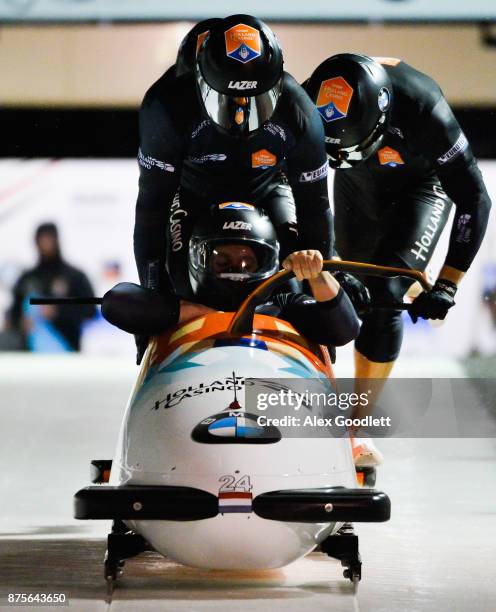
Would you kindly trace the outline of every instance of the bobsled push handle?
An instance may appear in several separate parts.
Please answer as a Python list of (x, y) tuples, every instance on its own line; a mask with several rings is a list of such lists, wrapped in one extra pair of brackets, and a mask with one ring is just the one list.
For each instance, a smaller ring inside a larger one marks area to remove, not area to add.
[[(274, 291), (294, 276), (293, 271), (282, 270), (258, 286), (244, 301), (236, 313), (227, 332), (234, 335), (245, 335), (252, 333), (253, 320), (255, 308), (269, 299)], [(416, 270), (340, 260), (324, 260), (323, 265), (323, 271), (335, 272), (342, 271), (369, 276), (392, 277), (404, 276), (420, 283), (424, 290), (429, 290), (431, 286), (423, 272)]]
[(154, 290), (131, 283), (121, 282), (105, 293), (103, 297), (66, 297), (62, 298), (42, 297), (34, 297), (29, 300), (30, 305), (43, 305), (47, 304), (66, 305), (96, 304), (102, 306), (101, 313), (106, 320), (120, 329), (129, 333), (146, 336), (157, 335), (166, 331), (176, 324), (179, 318), (180, 308), (179, 298), (171, 292)]
[(70, 297), (58, 298), (46, 297), (34, 298), (34, 297), (29, 299), (29, 304), (32, 305), (102, 305), (102, 298), (98, 297)]

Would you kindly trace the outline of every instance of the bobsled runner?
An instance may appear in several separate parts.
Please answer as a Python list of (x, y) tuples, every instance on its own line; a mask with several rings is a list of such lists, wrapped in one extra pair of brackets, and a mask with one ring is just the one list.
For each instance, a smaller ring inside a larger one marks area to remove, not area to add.
[[(255, 313), (255, 308), (292, 276), (291, 272), (283, 271), (262, 283), (243, 303), (237, 312), (216, 312), (193, 319), (151, 339), (124, 415), (113, 461), (92, 461), (92, 479), (95, 485), (84, 488), (75, 494), (75, 518), (80, 519), (104, 519), (113, 521), (105, 559), (105, 578), (112, 583), (123, 571), (124, 560), (150, 549), (187, 566), (222, 569), (259, 569), (283, 567), (315, 549), (341, 561), (345, 577), (357, 584), (361, 576), (361, 562), (353, 522), (386, 522), (390, 516), (390, 501), (387, 494), (360, 484), (374, 484), (374, 475), (367, 468), (356, 473), (348, 437), (283, 437), (277, 428), (261, 428), (256, 424), (255, 409), (246, 404), (248, 379), (312, 379), (331, 386), (335, 384), (331, 361), (326, 348), (307, 341), (286, 321)], [(323, 269), (392, 276), (406, 275), (428, 286), (421, 272), (340, 261), (326, 261)], [(258, 437), (257, 428), (265, 430)]]

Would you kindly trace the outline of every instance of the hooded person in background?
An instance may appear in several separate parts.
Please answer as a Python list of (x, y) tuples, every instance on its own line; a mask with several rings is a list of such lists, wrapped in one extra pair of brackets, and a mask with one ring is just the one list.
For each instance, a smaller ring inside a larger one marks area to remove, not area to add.
[(80, 351), (81, 330), (83, 322), (95, 316), (95, 307), (91, 305), (79, 306), (72, 306), (61, 308), (51, 305), (29, 310), (27, 302), (28, 298), (35, 295), (48, 297), (85, 296), (93, 296), (93, 289), (88, 279), (84, 273), (64, 261), (61, 254), (57, 226), (53, 223), (44, 223), (37, 228), (35, 234), (35, 242), (38, 254), (38, 262), (36, 266), (24, 272), (13, 286), (13, 303), (6, 316), (7, 327), (18, 332), (22, 340), (22, 349), (34, 351)]

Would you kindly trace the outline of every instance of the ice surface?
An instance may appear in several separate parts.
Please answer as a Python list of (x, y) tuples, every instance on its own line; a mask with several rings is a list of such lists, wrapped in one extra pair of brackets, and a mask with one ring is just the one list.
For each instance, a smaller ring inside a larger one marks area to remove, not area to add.
[[(101, 567), (108, 522), (82, 523), (72, 519), (72, 493), (87, 484), (90, 458), (111, 458), (123, 409), (136, 369), (131, 362), (116, 360), (90, 360), (80, 356), (45, 358), (1, 355), (0, 359), (1, 503), (0, 534), (0, 595), (12, 589), (16, 592), (65, 592), (70, 600), (70, 611), (148, 612), (162, 610), (219, 611), (246, 610), (398, 612), (493, 612), (496, 608), (496, 443), (495, 439), (382, 440), (377, 443), (387, 459), (379, 471), (377, 487), (387, 492), (392, 500), (392, 518), (389, 523), (357, 525), (363, 562), (363, 579), (355, 596), (338, 563), (317, 552), (283, 569), (263, 572), (214, 572), (182, 567), (152, 554), (126, 562), (126, 570), (108, 603)], [(425, 375), (434, 367), (445, 376), (460, 376), (460, 366), (450, 361), (432, 363), (400, 360), (396, 375)], [(351, 374), (347, 358), (337, 370), (342, 377)], [(14, 608), (0, 605), (0, 611)]]

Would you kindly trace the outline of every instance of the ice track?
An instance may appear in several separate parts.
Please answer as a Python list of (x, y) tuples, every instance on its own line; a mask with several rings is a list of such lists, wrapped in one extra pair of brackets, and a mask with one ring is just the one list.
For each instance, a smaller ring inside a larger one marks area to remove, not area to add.
[[(216, 572), (184, 568), (151, 553), (126, 563), (126, 572), (109, 598), (101, 570), (108, 523), (85, 523), (72, 520), (72, 494), (87, 484), (90, 458), (111, 458), (123, 408), (136, 371), (130, 361), (76, 357), (0, 356), (1, 505), (0, 528), (0, 597), (9, 592), (63, 592), (68, 596), (70, 611), (150, 612), (157, 611), (248, 610), (398, 612), (495, 612), (496, 600), (496, 439), (384, 440), (378, 443), (387, 460), (379, 472), (378, 487), (388, 493), (393, 504), (390, 523), (357, 525), (363, 564), (363, 579), (355, 596), (338, 563), (317, 552), (283, 569), (251, 573)], [(459, 366), (452, 362), (420, 363), (404, 359), (398, 365), (396, 376), (424, 375), (434, 367), (436, 376), (462, 376)], [(347, 376), (346, 357), (338, 368), (338, 375)], [(0, 610), (13, 610), (12, 606), (0, 605)], [(68, 608), (30, 607), (35, 610)]]

